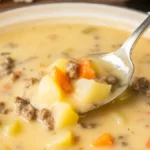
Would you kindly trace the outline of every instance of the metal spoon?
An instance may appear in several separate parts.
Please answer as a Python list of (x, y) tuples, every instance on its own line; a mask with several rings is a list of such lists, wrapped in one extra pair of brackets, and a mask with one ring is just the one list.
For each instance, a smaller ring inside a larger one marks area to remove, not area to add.
[(132, 51), (134, 46), (138, 40), (146, 30), (149, 27), (150, 23), (150, 15), (148, 15), (148, 16), (139, 26), (125, 42), (116, 52), (101, 54), (94, 54), (87, 56), (93, 59), (99, 59), (112, 64), (114, 68), (122, 72), (124, 80), (123, 78), (122, 86), (118, 87), (116, 91), (114, 92), (105, 100), (97, 103), (91, 107), (92, 106), (87, 106), (86, 109), (79, 110), (83, 113), (84, 112), (86, 112), (95, 109), (113, 100), (123, 92), (125, 91), (125, 90), (128, 86), (130, 82), (134, 72), (134, 66), (131, 57)]

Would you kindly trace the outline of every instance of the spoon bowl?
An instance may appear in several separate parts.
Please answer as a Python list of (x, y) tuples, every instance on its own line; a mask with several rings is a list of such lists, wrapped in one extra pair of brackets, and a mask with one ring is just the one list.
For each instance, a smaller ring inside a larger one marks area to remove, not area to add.
[(131, 58), (130, 57), (126, 52), (125, 54), (125, 50), (122, 46), (121, 48), (116, 51), (116, 52), (100, 54), (101, 55), (97, 54), (95, 54), (88, 56), (92, 59), (99, 59), (103, 61), (112, 65), (114, 69), (114, 70), (118, 70), (121, 74), (121, 80), (119, 85), (115, 91), (108, 97), (110, 98), (105, 99), (102, 104), (96, 106), (99, 107), (100, 107), (100, 106), (108, 103), (113, 100), (126, 90), (126, 89), (130, 83), (131, 80), (134, 72), (134, 65)]
[(103, 101), (100, 102), (95, 105), (92, 106), (94, 107), (90, 107), (86, 110), (83, 110), (83, 112), (86, 112), (97, 108), (112, 101), (113, 100), (126, 90), (126, 89), (130, 83), (131, 80), (134, 72), (134, 65), (131, 58), (132, 51), (135, 45), (138, 40), (142, 35), (148, 28), (150, 24), (150, 15), (148, 15), (148, 16), (141, 24), (132, 34), (125, 42), (116, 52), (100, 54), (99, 53), (90, 55), (88, 57), (92, 59), (98, 59), (107, 63), (111, 64), (115, 70), (118, 70), (122, 75), (122, 79), (119, 86), (108, 98)]

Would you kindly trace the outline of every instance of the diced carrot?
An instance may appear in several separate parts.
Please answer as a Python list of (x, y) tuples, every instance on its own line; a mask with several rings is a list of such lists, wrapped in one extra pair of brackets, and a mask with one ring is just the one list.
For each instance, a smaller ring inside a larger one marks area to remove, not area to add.
[(3, 89), (10, 90), (12, 89), (12, 85), (10, 83), (6, 83), (6, 85), (5, 83), (3, 87), (5, 88)]
[(146, 147), (149, 148), (150, 148), (150, 138), (149, 138), (146, 144)]
[(56, 67), (54, 67), (54, 69), (52, 73), (52, 74), (55, 78), (58, 83), (65, 93), (69, 93), (73, 91), (73, 88), (70, 81), (69, 77), (58, 68)]
[(96, 75), (94, 70), (92, 69), (92, 65), (90, 60), (87, 58), (82, 58), (84, 59), (80, 59), (79, 62), (79, 74), (80, 78), (93, 79), (94, 79)]
[(114, 145), (114, 141), (112, 136), (110, 135), (112, 134), (106, 133), (104, 134), (94, 141), (92, 144), (93, 147), (99, 147), (112, 146)]
[(46, 66), (46, 64), (42, 63), (40, 65), (41, 68), (45, 68)]
[(80, 72), (79, 70), (80, 73), (79, 74), (80, 78), (93, 79), (95, 78), (95, 72), (93, 71), (94, 70), (88, 67), (84, 67), (80, 68)]

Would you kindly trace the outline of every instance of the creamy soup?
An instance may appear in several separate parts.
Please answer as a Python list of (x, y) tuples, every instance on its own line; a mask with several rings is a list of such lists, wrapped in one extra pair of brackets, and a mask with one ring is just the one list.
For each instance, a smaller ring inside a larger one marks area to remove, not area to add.
[[(36, 90), (43, 74), (43, 70), (46, 68), (58, 58), (79, 57), (94, 53), (112, 52), (119, 48), (129, 35), (128, 32), (106, 27), (95, 27), (83, 24), (53, 24), (34, 26), (31, 22), (31, 26), (19, 28), (16, 28), (9, 30), (9, 27), (4, 28), (0, 28), (0, 94), (0, 150), (47, 150), (51, 149), (52, 140), (55, 135), (58, 141), (65, 138), (64, 134), (57, 134), (58, 130), (52, 129), (52, 126), (47, 126), (51, 129), (46, 128), (44, 124), (37, 116), (38, 112), (38, 108), (34, 107), (34, 97), (38, 95), (37, 90)], [(137, 78), (133, 81), (132, 88), (127, 89), (120, 97), (108, 104), (96, 110), (80, 115), (78, 123), (61, 130), (70, 130), (74, 138), (74, 142), (67, 147), (63, 148), (59, 147), (53, 149), (78, 150), (94, 150), (98, 149), (113, 150), (143, 150), (150, 147), (150, 113), (149, 88), (150, 72), (149, 68), (150, 58), (150, 39), (142, 38), (134, 49), (133, 55), (133, 59), (135, 66), (135, 70), (134, 77), (146, 77), (144, 78)], [(24, 105), (27, 109), (20, 115), (17, 113)], [(98, 138), (101, 140), (102, 144), (93, 144)], [(22, 104), (18, 102), (25, 100)], [(27, 110), (31, 111), (26, 115)], [(19, 104), (19, 108), (15, 106)]]

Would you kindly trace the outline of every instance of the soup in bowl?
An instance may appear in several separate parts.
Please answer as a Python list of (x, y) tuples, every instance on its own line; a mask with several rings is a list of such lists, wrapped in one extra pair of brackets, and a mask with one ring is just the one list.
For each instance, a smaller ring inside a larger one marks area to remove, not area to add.
[(146, 149), (150, 148), (150, 137), (149, 133), (150, 129), (150, 103), (149, 99), (150, 95), (150, 78), (149, 74), (150, 52), (150, 45), (149, 32), (141, 39), (134, 49), (132, 56), (135, 67), (134, 76), (127, 90), (118, 97), (108, 104), (97, 109), (86, 113), (80, 113), (88, 106), (96, 107), (95, 101), (102, 101), (110, 95), (120, 84), (120, 78), (119, 73), (114, 74), (111, 67), (100, 65), (98, 61), (94, 61), (87, 57), (88, 54), (112, 52), (118, 49), (128, 37), (133, 29), (143, 20), (146, 15), (135, 11), (104, 5), (80, 4), (53, 4), (51, 5), (41, 5), (18, 9), (1, 13), (0, 16), (0, 57), (1, 59), (0, 68), (0, 141), (1, 139), (0, 149), (5, 150), (48, 150), (52, 149), (57, 150), (94, 150), (98, 149), (113, 150), (129, 150)]

